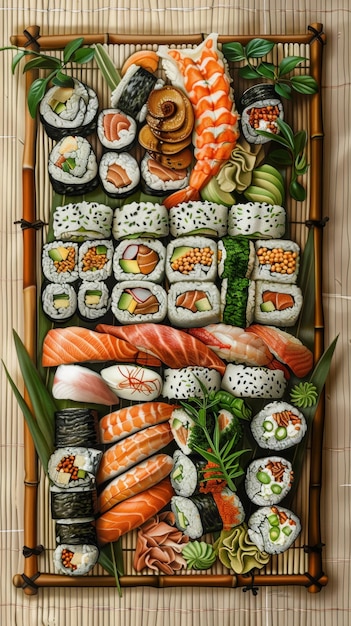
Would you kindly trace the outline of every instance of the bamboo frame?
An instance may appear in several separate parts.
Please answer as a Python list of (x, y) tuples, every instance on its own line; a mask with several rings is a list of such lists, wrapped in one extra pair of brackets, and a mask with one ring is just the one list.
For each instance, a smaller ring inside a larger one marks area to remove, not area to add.
[[(127, 575), (120, 578), (121, 587), (147, 586), (161, 588), (187, 586), (241, 588), (251, 589), (255, 587), (288, 585), (303, 586), (311, 593), (319, 592), (327, 583), (327, 577), (323, 572), (321, 545), (320, 510), (323, 432), (324, 428), (324, 397), (322, 397), (315, 416), (312, 429), (313, 455), (311, 462), (309, 484), (308, 545), (312, 547), (308, 554), (308, 570), (299, 574), (216, 575)], [(13, 583), (16, 588), (23, 588), (25, 594), (34, 595), (40, 587), (115, 587), (115, 579), (109, 575), (70, 577), (38, 572), (38, 559), (35, 549), (37, 545), (37, 507), (38, 473), (35, 449), (29, 431), (25, 425), (24, 534), (25, 545), (32, 551), (24, 560), (24, 574), (14, 574)], [(309, 114), (310, 120), (310, 208), (309, 217), (314, 233), (315, 259), (315, 324), (314, 359), (316, 363), (324, 351), (324, 324), (322, 298), (322, 254), (323, 232), (322, 197), (323, 129), (321, 96), (320, 91), (311, 98)], [(24, 31), (25, 35), (12, 35), (11, 45), (48, 51), (62, 49), (73, 39), (82, 36), (86, 45), (101, 43), (118, 45), (123, 44), (159, 44), (163, 43), (197, 45), (206, 36), (200, 33), (185, 37), (179, 36), (118, 35), (114, 34), (41, 36), (37, 26), (31, 26)], [(28, 261), (34, 257), (36, 239), (34, 229), (24, 229), (23, 234), (23, 280), (25, 319), (24, 342), (32, 358), (36, 359), (36, 295), (37, 289), (35, 263)], [(31, 223), (36, 220), (36, 199), (35, 178), (37, 125), (26, 110), (25, 124), (26, 128), (22, 173), (23, 189), (23, 219)], [(278, 43), (310, 45), (310, 71), (321, 86), (322, 56), (325, 37), (322, 24), (314, 23), (308, 27), (307, 33), (300, 35), (257, 35)], [(245, 45), (253, 36), (219, 36), (219, 43), (235, 40)], [(36, 76), (34, 71), (26, 73), (26, 91)]]

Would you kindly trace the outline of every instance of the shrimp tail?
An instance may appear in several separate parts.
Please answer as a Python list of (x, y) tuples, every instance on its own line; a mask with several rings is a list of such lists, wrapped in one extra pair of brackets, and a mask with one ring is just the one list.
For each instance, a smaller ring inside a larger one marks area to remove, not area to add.
[(163, 205), (168, 209), (169, 209), (181, 203), (185, 202), (196, 201), (200, 200), (200, 195), (199, 190), (189, 186), (185, 188), (177, 191), (173, 193), (164, 200), (163, 201)]

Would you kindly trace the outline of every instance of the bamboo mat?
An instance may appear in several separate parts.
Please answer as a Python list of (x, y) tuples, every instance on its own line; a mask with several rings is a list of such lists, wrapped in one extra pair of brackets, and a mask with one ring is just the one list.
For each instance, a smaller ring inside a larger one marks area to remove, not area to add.
[[(162, 626), (167, 619), (170, 624), (201, 625), (277, 626), (283, 623), (290, 626), (347, 626), (350, 622), (350, 418), (350, 253), (351, 219), (349, 210), (351, 157), (350, 152), (350, 8), (348, 0), (298, 0), (292, 3), (281, 0), (260, 2), (231, 0), (120, 0), (111, 2), (84, 0), (61, 2), (14, 0), (10, 6), (2, 0), (0, 6), (1, 45), (8, 45), (11, 34), (20, 33), (30, 24), (38, 24), (46, 34), (110, 32), (125, 34), (189, 34), (210, 32), (250, 34), (305, 33), (308, 23), (322, 22), (327, 36), (322, 83), (325, 140), (324, 145), (324, 215), (330, 217), (324, 232), (324, 258), (323, 289), (326, 346), (339, 332), (340, 336), (326, 391), (326, 422), (323, 456), (323, 481), (321, 521), (325, 569), (329, 579), (328, 585), (318, 594), (309, 594), (304, 588), (284, 587), (261, 588), (257, 596), (239, 589), (188, 588), (159, 590), (146, 588), (124, 589), (122, 600), (113, 589), (41, 589), (37, 595), (29, 597), (12, 585), (12, 576), (23, 569), (23, 420), (1, 368), (1, 525), (0, 529), (1, 579), (1, 623), (8, 626), (92, 626), (108, 626), (117, 622), (122, 626)], [(2, 94), (0, 101), (0, 136), (2, 160), (0, 171), (0, 185), (2, 196), (1, 227), (1, 316), (2, 334), (1, 357), (17, 383), (21, 384), (12, 342), (12, 327), (21, 335), (23, 331), (22, 256), (22, 232), (15, 222), (22, 217), (21, 173), (24, 132), (24, 80), (19, 74), (11, 75), (11, 52), (2, 52), (0, 57)]]

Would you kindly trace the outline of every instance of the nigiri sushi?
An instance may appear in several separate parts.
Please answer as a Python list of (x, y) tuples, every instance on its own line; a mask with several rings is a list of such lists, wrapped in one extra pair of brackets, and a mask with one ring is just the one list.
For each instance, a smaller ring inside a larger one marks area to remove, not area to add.
[(167, 421), (170, 417), (175, 407), (165, 402), (152, 401), (150, 402), (145, 402), (122, 408), (103, 416), (99, 422), (100, 436), (101, 443), (111, 443), (119, 440), (138, 431), (153, 425)]
[(100, 404), (110, 406), (119, 404), (119, 399), (108, 386), (98, 373), (85, 367), (78, 365), (64, 365), (59, 366), (55, 373), (52, 388), (52, 394), (55, 399), (63, 399), (87, 403)]

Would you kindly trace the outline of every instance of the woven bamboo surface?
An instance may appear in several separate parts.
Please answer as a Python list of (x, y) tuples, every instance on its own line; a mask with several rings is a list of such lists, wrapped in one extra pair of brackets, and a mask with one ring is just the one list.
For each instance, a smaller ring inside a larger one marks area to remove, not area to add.
[[(239, 589), (197, 588), (166, 589), (140, 588), (124, 589), (122, 600), (113, 589), (43, 589), (35, 596), (28, 596), (13, 586), (12, 578), (15, 573), (23, 571), (23, 420), (1, 371), (1, 572), (1, 615), (3, 624), (63, 624), (104, 626), (118, 621), (122, 624), (163, 624), (166, 618), (173, 624), (214, 624), (221, 620), (226, 624), (302, 624), (350, 624), (349, 586), (350, 582), (349, 498), (350, 478), (349, 443), (349, 365), (348, 361), (349, 243), (350, 228), (347, 207), (349, 191), (349, 139), (348, 108), (350, 84), (349, 65), (349, 3), (323, 3), (323, 9), (314, 2), (294, 4), (294, 8), (286, 8), (284, 2), (269, 2), (257, 10), (254, 2), (247, 2), (244, 9), (238, 2), (185, 2), (140, 2), (99, 3), (99, 9), (91, 2), (44, 3), (1, 7), (1, 45), (8, 45), (12, 33), (21, 33), (28, 24), (38, 24), (46, 34), (105, 33), (160, 35), (185, 35), (215, 31), (224, 34), (300, 34), (306, 32), (306, 25), (316, 21), (324, 23), (328, 41), (324, 56), (322, 84), (325, 142), (323, 188), (323, 214), (330, 218), (324, 233), (323, 292), (326, 344), (340, 331), (340, 337), (326, 393), (326, 422), (323, 452), (323, 482), (321, 516), (322, 540), (325, 544), (323, 564), (330, 583), (320, 594), (308, 594), (304, 588), (288, 587), (262, 587), (256, 597)], [(23, 302), (28, 295), (23, 293), (22, 232), (14, 222), (22, 217), (22, 171), (25, 103), (22, 77), (10, 73), (11, 54), (7, 52), (1, 55), (3, 86), (0, 120), (3, 163), (0, 176), (3, 199), (1, 217), (1, 278), (5, 288), (1, 308), (3, 330), (2, 357), (17, 382), (21, 384), (11, 336), (12, 327), (24, 335)], [(39, 500), (39, 520), (48, 509), (47, 502)], [(303, 509), (306, 504), (306, 493), (299, 493), (297, 505)]]

